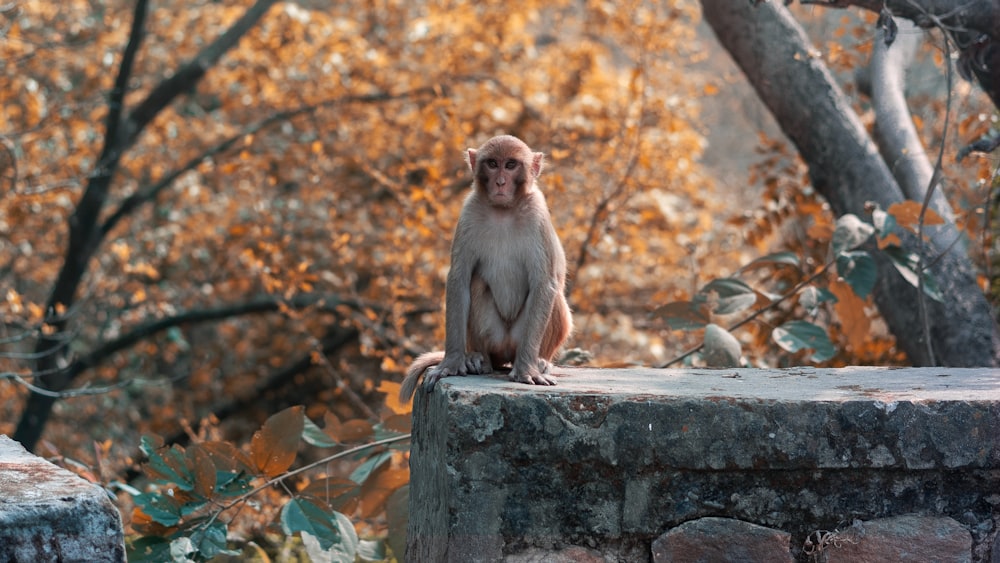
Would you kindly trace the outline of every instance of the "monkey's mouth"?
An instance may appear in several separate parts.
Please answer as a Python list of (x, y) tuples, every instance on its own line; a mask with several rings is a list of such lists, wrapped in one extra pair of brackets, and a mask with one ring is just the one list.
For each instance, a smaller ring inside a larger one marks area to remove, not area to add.
[(513, 190), (507, 189), (495, 188), (490, 195), (491, 202), (495, 204), (507, 204), (513, 202)]

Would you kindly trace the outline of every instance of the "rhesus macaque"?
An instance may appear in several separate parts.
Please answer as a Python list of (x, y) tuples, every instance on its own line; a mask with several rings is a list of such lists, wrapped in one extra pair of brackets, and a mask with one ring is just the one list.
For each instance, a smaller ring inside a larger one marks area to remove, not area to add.
[(566, 260), (543, 195), (535, 183), (543, 168), (544, 155), (531, 149), (516, 137), (505, 135), (492, 138), (478, 149), (468, 149), (468, 163), (474, 175), (472, 190), (466, 199), (455, 231), (451, 251), (451, 264), (446, 286), (446, 339), (444, 352), (431, 352), (419, 356), (409, 368), (401, 387), (401, 400), (408, 401), (425, 369), (424, 386), (429, 392), (442, 377), (491, 373), (494, 367), (510, 364), (509, 379), (527, 384), (554, 385), (556, 380), (549, 374), (553, 357), (572, 329), (571, 313), (564, 296)]

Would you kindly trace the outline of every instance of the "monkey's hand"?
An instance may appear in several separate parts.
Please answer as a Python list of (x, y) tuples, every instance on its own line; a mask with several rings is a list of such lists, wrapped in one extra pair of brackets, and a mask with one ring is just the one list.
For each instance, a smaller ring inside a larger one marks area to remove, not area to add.
[(455, 376), (464, 376), (468, 374), (483, 374), (492, 372), (492, 367), (489, 358), (477, 352), (473, 352), (460, 356), (446, 356), (442, 362), (428, 370), (424, 378), (424, 389), (428, 392), (432, 391), (437, 382), (444, 377)]
[(543, 359), (539, 359), (534, 363), (529, 364), (527, 368), (522, 367), (516, 361), (509, 375), (510, 380), (527, 384), (546, 385), (556, 385), (556, 380), (549, 374), (551, 366), (549, 362)]

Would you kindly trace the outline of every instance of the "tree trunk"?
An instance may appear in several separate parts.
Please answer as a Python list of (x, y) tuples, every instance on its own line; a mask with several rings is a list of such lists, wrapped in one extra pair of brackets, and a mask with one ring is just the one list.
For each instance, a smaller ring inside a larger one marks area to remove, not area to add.
[[(837, 216), (852, 213), (865, 218), (867, 202), (877, 203), (883, 210), (905, 198), (879, 152), (821, 59), (809, 54), (814, 51), (803, 30), (779, 2), (731, 2), (727, 0), (702, 0), (704, 17), (723, 46), (730, 53), (808, 165), (813, 186), (826, 198)], [(930, 270), (945, 297), (943, 304), (926, 298), (932, 347), (925, 342), (917, 289), (901, 278), (887, 257), (871, 247), (879, 270), (874, 299), (899, 344), (914, 365), (982, 366), (1000, 364), (1000, 334), (990, 314), (990, 308), (975, 280), (974, 270), (966, 254), (931, 241), (927, 256), (932, 259), (943, 253)], [(908, 250), (917, 250), (913, 239)]]

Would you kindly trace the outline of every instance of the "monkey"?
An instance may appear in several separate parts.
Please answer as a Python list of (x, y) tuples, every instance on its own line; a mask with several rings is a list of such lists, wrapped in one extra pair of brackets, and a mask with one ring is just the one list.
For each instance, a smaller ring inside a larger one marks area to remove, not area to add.
[(545, 157), (514, 136), (502, 135), (490, 139), (478, 149), (467, 148), (467, 163), (473, 175), (471, 190), (465, 199), (453, 237), (445, 300), (445, 350), (419, 355), (408, 369), (400, 390), (401, 401), (408, 402), (425, 370), (424, 389), (430, 391), (442, 377), (492, 373), (494, 368), (510, 364), (509, 380), (528, 384), (555, 385), (557, 381), (550, 375), (553, 358), (572, 330), (572, 315), (565, 297), (566, 257), (553, 224), (545, 199), (536, 182), (543, 168)]

